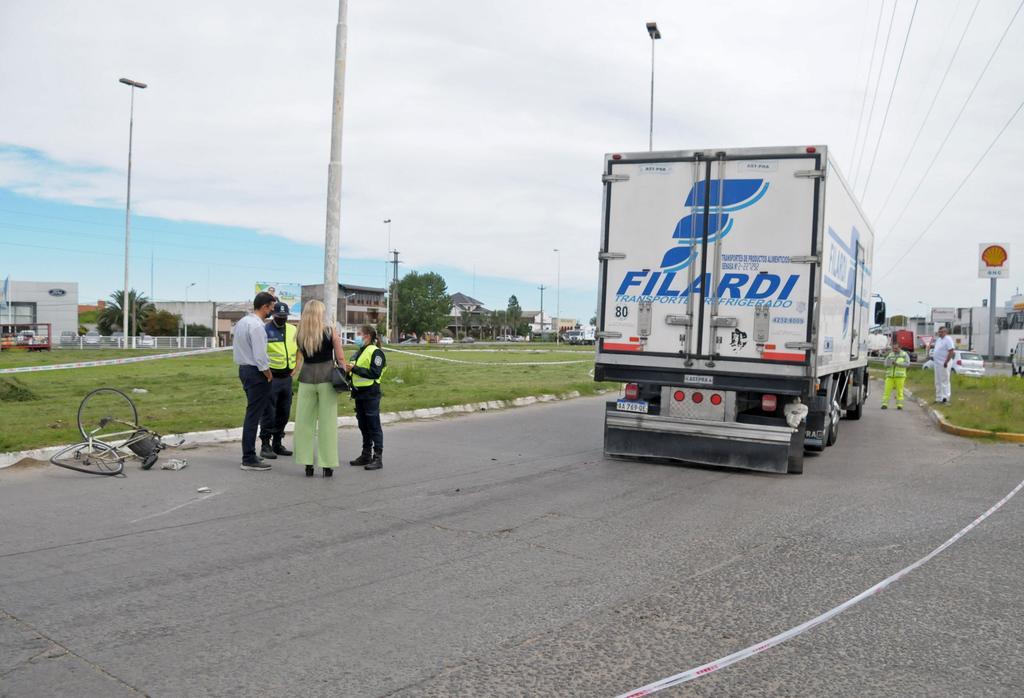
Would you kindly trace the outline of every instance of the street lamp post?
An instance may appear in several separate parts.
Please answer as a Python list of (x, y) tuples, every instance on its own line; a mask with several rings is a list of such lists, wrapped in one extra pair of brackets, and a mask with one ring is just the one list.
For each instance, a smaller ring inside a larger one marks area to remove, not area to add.
[(556, 297), (556, 312), (555, 325), (556, 347), (560, 342), (560, 249), (556, 248), (553, 251), (557, 254)]
[[(386, 303), (386, 323), (385, 334), (390, 340), (391, 334), (390, 314), (391, 294), (391, 289), (388, 280), (388, 269), (389, 261), (385, 259), (385, 281)], [(382, 220), (388, 226), (387, 241), (387, 250), (390, 254), (391, 246), (391, 218)]]
[(125, 348), (127, 348), (130, 335), (130, 324), (131, 302), (129, 294), (129, 264), (130, 242), (130, 212), (132, 156), (134, 96), (135, 89), (145, 89), (147, 84), (127, 78), (120, 78), (119, 82), (131, 87), (130, 106), (129, 137), (126, 202), (125, 235), (124, 284), (122, 304)]
[(649, 147), (649, 151), (653, 151), (653, 119), (654, 97), (654, 75), (655, 41), (661, 39), (661, 35), (656, 22), (649, 22), (645, 24), (652, 42), (651, 73), (650, 108)]
[(184, 338), (184, 348), (188, 348), (187, 321), (188, 303), (189, 289), (197, 284), (196, 282), (192, 282), (185, 287), (185, 297), (184, 306), (182, 314), (182, 322), (184, 330), (183, 332)]

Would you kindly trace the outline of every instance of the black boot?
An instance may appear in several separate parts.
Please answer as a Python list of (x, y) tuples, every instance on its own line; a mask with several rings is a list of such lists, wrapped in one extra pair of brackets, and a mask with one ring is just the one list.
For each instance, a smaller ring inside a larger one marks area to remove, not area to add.
[(273, 436), (272, 445), (272, 449), (275, 454), (283, 456), (292, 456), (294, 451), (285, 448), (282, 442), (283, 434), (277, 434)]
[(364, 448), (361, 453), (359, 457), (355, 459), (350, 461), (350, 466), (364, 466), (370, 464), (372, 460), (371, 456), (371, 452), (369, 448)]
[(377, 470), (383, 468), (382, 457), (382, 451), (376, 449), (373, 454), (372, 458), (369, 463), (364, 466), (364, 470)]
[(323, 477), (328, 478), (333, 477), (333, 468), (323, 468)]
[(277, 456), (272, 447), (269, 439), (262, 439), (262, 445), (261, 450), (259, 456), (264, 459), (276, 459)]
[(314, 475), (314, 466), (312, 465), (306, 465), (305, 468), (305, 476), (308, 477), (313, 477)]

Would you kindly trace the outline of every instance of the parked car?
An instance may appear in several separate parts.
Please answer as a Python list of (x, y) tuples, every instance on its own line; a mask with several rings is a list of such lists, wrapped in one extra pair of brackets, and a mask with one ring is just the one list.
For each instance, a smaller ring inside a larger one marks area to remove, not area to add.
[(77, 332), (72, 331), (62, 331), (60, 339), (60, 345), (69, 345), (78, 344), (79, 341)]
[(450, 337), (443, 337), (438, 340), (438, 344), (445, 345), (449, 345), (454, 344), (454, 339)]
[(461, 343), (470, 344), (475, 342), (474, 338), (470, 336), (467, 336), (462, 338), (458, 341)]
[(147, 334), (143, 334), (139, 336), (137, 342), (137, 346), (141, 347), (150, 348), (156, 346), (156, 342), (155, 338)]
[[(950, 362), (950, 368), (952, 373), (959, 375), (965, 375), (975, 377), (982, 377), (986, 374), (983, 358), (978, 354), (974, 352), (958, 350), (954, 350), (953, 357)], [(933, 350), (929, 352), (929, 360), (921, 367), (924, 369), (934, 370)]]
[(95, 330), (89, 330), (84, 336), (83, 340), (84, 344), (89, 345), (96, 345), (100, 344), (101, 340), (101, 336), (99, 332)]

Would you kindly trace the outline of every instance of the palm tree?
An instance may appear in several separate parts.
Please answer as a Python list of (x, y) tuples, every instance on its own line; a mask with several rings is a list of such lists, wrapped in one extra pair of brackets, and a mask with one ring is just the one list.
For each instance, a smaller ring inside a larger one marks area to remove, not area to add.
[[(115, 331), (123, 331), (123, 323), (124, 319), (123, 302), (124, 295), (123, 291), (119, 290), (112, 293), (108, 302), (97, 318), (97, 324), (99, 331), (103, 334), (108, 335)], [(137, 334), (144, 320), (154, 310), (154, 306), (144, 294), (133, 289), (129, 291), (129, 296), (131, 329)]]

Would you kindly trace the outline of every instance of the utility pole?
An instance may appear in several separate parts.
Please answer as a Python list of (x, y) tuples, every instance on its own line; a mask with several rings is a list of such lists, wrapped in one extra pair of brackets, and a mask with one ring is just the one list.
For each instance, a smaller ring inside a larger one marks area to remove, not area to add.
[(542, 341), (544, 336), (544, 305), (543, 300), (544, 296), (544, 292), (547, 287), (541, 284), (538, 288), (540, 291), (540, 317), (541, 315), (540, 324), (541, 330), (540, 332)]
[(328, 169), (328, 184), (325, 241), (324, 278), (323, 298), (326, 308), (328, 325), (333, 329), (337, 326), (338, 284), (338, 263), (340, 240), (340, 221), (342, 166), (341, 162), (344, 106), (344, 92), (347, 44), (347, 0), (339, 0), (338, 20), (336, 36), (330, 157)]
[(393, 322), (392, 336), (391, 338), (393, 342), (397, 342), (399, 333), (398, 328), (398, 266), (400, 262), (398, 250), (391, 250), (393, 257), (392, 263), (393, 265), (393, 275), (392, 288), (394, 311), (392, 314)]
[(557, 275), (556, 298), (556, 310), (555, 326), (556, 347), (560, 342), (560, 249), (556, 248), (554, 250), (557, 256)]
[(131, 87), (130, 107), (129, 138), (125, 230), (124, 286), (122, 304), (123, 317), (124, 347), (128, 347), (130, 332), (131, 303), (129, 291), (130, 224), (131, 179), (132, 163), (133, 120), (134, 104), (134, 92), (136, 88), (145, 89), (148, 84), (125, 78), (120, 78), (119, 82)]
[(997, 278), (993, 277), (990, 281), (989, 314), (988, 337), (988, 357), (989, 361), (995, 361), (995, 355), (996, 303), (996, 286)]

